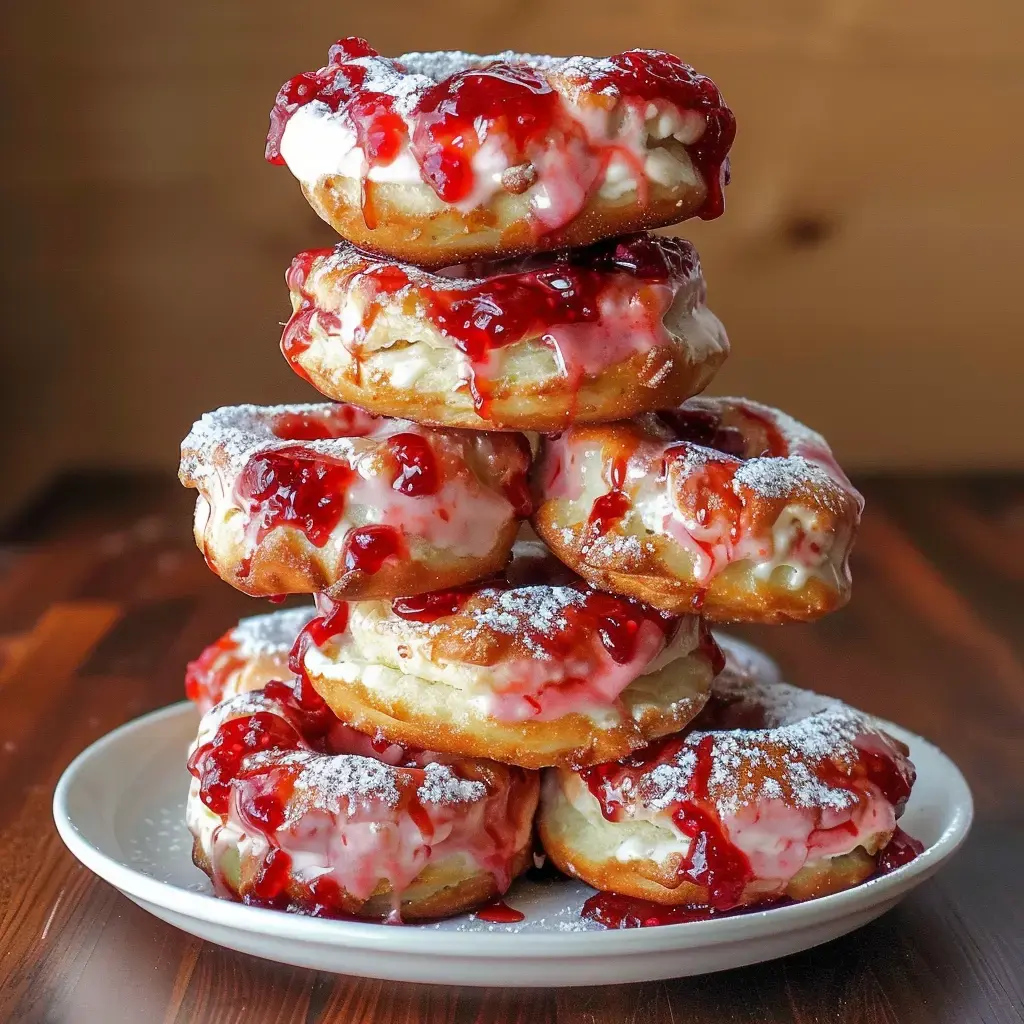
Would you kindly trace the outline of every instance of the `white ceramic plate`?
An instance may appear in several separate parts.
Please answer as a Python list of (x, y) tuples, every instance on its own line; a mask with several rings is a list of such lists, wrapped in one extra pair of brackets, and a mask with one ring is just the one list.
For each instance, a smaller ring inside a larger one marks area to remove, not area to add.
[(88, 748), (65, 771), (54, 793), (54, 814), (58, 831), (74, 856), (146, 910), (187, 932), (237, 950), (293, 965), (376, 978), (471, 985), (558, 986), (632, 982), (700, 974), (772, 959), (814, 946), (858, 928), (895, 905), (900, 898), (935, 872), (964, 840), (972, 819), (972, 796), (958, 768), (935, 746), (891, 724), (885, 727), (909, 744), (919, 778), (901, 825), (926, 844), (925, 852), (908, 866), (845, 892), (805, 903), (732, 917), (642, 929), (604, 931), (581, 920), (578, 912), (592, 890), (579, 882), (517, 883), (506, 902), (527, 914), (521, 925), (494, 925), (465, 916), (436, 924), (397, 926), (316, 919), (246, 906), (214, 898), (207, 878), (190, 863), (191, 839), (183, 823), (188, 777), (183, 762), (198, 721), (191, 704), (182, 703), (157, 711), (117, 729)]

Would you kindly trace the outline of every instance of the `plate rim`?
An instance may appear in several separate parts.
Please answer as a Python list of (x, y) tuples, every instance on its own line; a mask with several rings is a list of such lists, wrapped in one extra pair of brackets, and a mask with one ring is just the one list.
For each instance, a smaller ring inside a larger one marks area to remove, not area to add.
[[(527, 960), (554, 953), (565, 959), (618, 955), (641, 955), (656, 949), (706, 947), (765, 937), (773, 933), (795, 931), (897, 900), (936, 871), (965, 841), (973, 822), (975, 801), (960, 768), (936, 745), (902, 727), (877, 717), (879, 724), (905, 742), (930, 748), (951, 773), (953, 818), (937, 839), (914, 861), (885, 876), (876, 877), (850, 889), (813, 900), (727, 917), (644, 928), (561, 932), (443, 931), (417, 927), (382, 927), (379, 923), (314, 918), (241, 904), (157, 879), (106, 853), (84, 836), (68, 811), (69, 795), (88, 767), (125, 738), (193, 712), (193, 705), (186, 700), (153, 710), (115, 728), (90, 744), (67, 765), (54, 790), (52, 809), (56, 831), (73, 856), (88, 869), (127, 897), (172, 910), (176, 915), (225, 928), (309, 944), (384, 949), (391, 953), (439, 958), (466, 957), (480, 961), (495, 957)], [(173, 905), (165, 898), (168, 891), (175, 892)], [(425, 949), (424, 934), (431, 938)]]

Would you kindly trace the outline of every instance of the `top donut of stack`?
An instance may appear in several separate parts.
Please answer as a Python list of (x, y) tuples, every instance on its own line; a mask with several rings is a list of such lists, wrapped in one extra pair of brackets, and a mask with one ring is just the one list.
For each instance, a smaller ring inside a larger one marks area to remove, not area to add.
[(272, 111), (266, 159), (289, 166), (316, 212), (345, 238), (364, 249), (432, 269), (479, 258), (492, 259), (589, 244), (612, 236), (676, 223), (696, 215), (707, 220), (722, 214), (736, 120), (713, 82), (671, 54), (654, 50), (632, 50), (608, 58), (540, 56), (507, 52), (490, 56), (454, 52), (410, 53), (395, 59), (381, 56), (363, 40), (349, 37), (331, 46), (326, 67), (294, 77), (281, 88)]

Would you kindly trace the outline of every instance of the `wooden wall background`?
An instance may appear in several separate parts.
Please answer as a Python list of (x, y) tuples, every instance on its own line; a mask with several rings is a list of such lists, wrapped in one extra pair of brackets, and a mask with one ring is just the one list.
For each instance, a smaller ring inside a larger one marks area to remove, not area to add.
[(1017, 0), (703, 0), (449, 0), (439, 3), (224, 0), (172, 4), (54, 0), (48, 4), (4, 4), (0, 19), (4, 121), (0, 177), (5, 233), (2, 261), (4, 427), (8, 504), (59, 466), (101, 464), (174, 468), (177, 444), (196, 413), (224, 402), (299, 399), (310, 392), (287, 370), (275, 346), (287, 305), (281, 276), (293, 252), (331, 237), (306, 206), (290, 174), (261, 161), (266, 115), (280, 81), (300, 70), (318, 66), (335, 36), (362, 33), (384, 52), (445, 47), (603, 53), (639, 44), (673, 49), (717, 80), (740, 118), (728, 212), (718, 223), (686, 225), (704, 255), (713, 306), (729, 327), (735, 352), (717, 387), (778, 403), (827, 432), (846, 461), (856, 467), (1022, 465), (1020, 297), (1024, 83), (1024, 5)]

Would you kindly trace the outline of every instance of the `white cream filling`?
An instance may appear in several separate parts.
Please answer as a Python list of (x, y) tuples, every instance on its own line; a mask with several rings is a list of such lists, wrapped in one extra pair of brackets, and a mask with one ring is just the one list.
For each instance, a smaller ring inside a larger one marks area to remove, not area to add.
[[(602, 298), (600, 322), (553, 326), (546, 341), (536, 338), (493, 350), (483, 375), (490, 380), (505, 380), (524, 387), (559, 378), (573, 380), (598, 373), (634, 355), (662, 346), (670, 346), (696, 366), (728, 349), (728, 340), (720, 320), (702, 304), (694, 305), (691, 290), (681, 287), (673, 295), (669, 284), (650, 288), (651, 300), (661, 303), (652, 308), (636, 300), (636, 288), (610, 288)], [(426, 318), (411, 316), (384, 305), (365, 338), (363, 332), (366, 303), (358, 288), (350, 288), (338, 313), (340, 326), (336, 333), (327, 333), (316, 316), (310, 324), (310, 345), (298, 361), (330, 376), (342, 377), (354, 372), (357, 364), (363, 373), (382, 375), (395, 388), (421, 387), (432, 392), (466, 391), (475, 369), (469, 357)]]
[[(537, 693), (577, 674), (596, 685), (609, 682), (601, 675), (619, 669), (623, 678), (610, 681), (613, 686), (639, 685), (675, 662), (688, 658), (699, 641), (697, 618), (684, 617), (673, 640), (638, 673), (641, 664), (609, 665), (610, 657), (595, 665), (593, 652), (585, 652), (580, 661), (551, 662), (533, 659), (487, 666), (438, 658), (432, 648), (432, 638), (415, 629), (389, 629), (389, 601), (365, 601), (351, 604), (347, 632), (332, 640), (329, 655), (313, 645), (306, 652), (305, 667), (310, 675), (364, 686), (388, 700), (397, 700), (414, 690), (423, 714), (433, 713), (445, 719), (462, 720), (468, 717), (492, 717), (508, 721), (536, 718), (536, 712), (519, 695), (535, 686)], [(561, 712), (587, 715), (598, 728), (612, 728), (622, 719), (618, 707), (608, 701), (572, 691), (572, 708), (552, 704)], [(455, 699), (451, 690), (457, 691), (461, 699)]]
[[(497, 535), (509, 525), (514, 515), (507, 498), (490, 489), (458, 478), (447, 481), (436, 494), (424, 496), (404, 495), (379, 475), (375, 451), (355, 442), (350, 448), (348, 458), (357, 475), (348, 488), (344, 514), (321, 548), (308, 541), (297, 527), (286, 525), (273, 527), (292, 532), (324, 568), (332, 570), (343, 563), (346, 538), (352, 529), (369, 525), (388, 524), (403, 533), (412, 558), (430, 561), (445, 554), (462, 558), (481, 558), (493, 550)], [(217, 476), (209, 479), (196, 508), (196, 527), (212, 553), (230, 559), (235, 551), (251, 552), (255, 547), (258, 523), (239, 503), (233, 489), (234, 478)]]
[[(701, 181), (683, 145), (695, 143), (705, 129), (705, 118), (696, 111), (681, 110), (666, 102), (648, 103), (642, 114), (635, 105), (608, 111), (600, 107), (583, 107), (561, 97), (564, 113), (582, 125), (592, 146), (599, 148), (614, 148), (631, 153), (631, 160), (616, 152), (607, 163), (597, 183), (600, 198), (614, 202), (639, 191), (638, 172), (649, 181), (670, 188), (685, 184), (695, 186)], [(280, 143), (281, 156), (296, 178), (310, 189), (326, 177), (359, 180), (365, 175), (370, 181), (406, 186), (427, 187), (406, 137), (392, 162), (368, 167), (354, 130), (322, 101), (315, 100), (298, 108), (288, 121)], [(538, 178), (524, 193), (542, 221), (581, 203), (588, 189), (585, 180), (593, 177), (582, 154), (558, 154), (541, 159)], [(468, 195), (454, 205), (464, 213), (487, 204), (503, 189), (502, 176), (511, 167), (501, 133), (484, 138), (471, 160), (474, 183)], [(582, 171), (581, 187), (570, 196), (564, 192), (568, 181)], [(662, 144), (668, 139), (682, 144), (669, 149)], [(567, 175), (566, 161), (575, 166)]]

